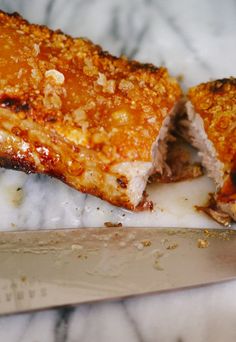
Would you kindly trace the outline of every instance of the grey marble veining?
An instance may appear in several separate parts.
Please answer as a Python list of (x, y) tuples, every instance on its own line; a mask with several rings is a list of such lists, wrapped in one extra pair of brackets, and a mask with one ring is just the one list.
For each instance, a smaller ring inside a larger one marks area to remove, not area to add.
[[(97, 43), (116, 55), (125, 54), (129, 57), (159, 65), (166, 65), (172, 74), (184, 76), (182, 83), (184, 89), (194, 84), (214, 78), (225, 77), (235, 74), (236, 46), (235, 42), (236, 30), (236, 2), (232, 0), (223, 1), (199, 0), (86, 0), (0, 0), (0, 8), (9, 12), (16, 11), (32, 22), (49, 25), (52, 29), (59, 28), (74, 36), (85, 36)], [(236, 341), (235, 315), (236, 311), (236, 282), (229, 283), (191, 290), (110, 303), (89, 305), (0, 318), (0, 342), (48, 342), (135, 341), (168, 341), (182, 342), (219, 341)], [(160, 226), (193, 226), (208, 227), (213, 225), (212, 221), (203, 215), (194, 211), (193, 206), (204, 202), (208, 193), (214, 190), (214, 185), (207, 177), (171, 185), (153, 185), (147, 189), (155, 204), (154, 213), (132, 213), (112, 206), (96, 198), (82, 194), (57, 181), (44, 176), (28, 175), (19, 172), (0, 170), (0, 229), (43, 228), (101, 226), (107, 221), (121, 222), (126, 226), (139, 225)]]

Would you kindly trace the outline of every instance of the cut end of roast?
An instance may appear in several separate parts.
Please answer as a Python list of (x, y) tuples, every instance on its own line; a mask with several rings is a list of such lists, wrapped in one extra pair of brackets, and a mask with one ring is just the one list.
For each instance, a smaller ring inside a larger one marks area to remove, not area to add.
[(216, 185), (216, 192), (214, 196), (216, 203), (216, 207), (214, 210), (214, 215), (209, 214), (212, 218), (221, 223), (220, 221), (215, 219), (215, 213), (218, 209), (220, 214), (224, 213), (230, 215), (231, 218), (236, 221), (236, 201), (223, 202), (217, 194), (219, 193), (224, 184), (226, 177), (224, 170), (224, 164), (220, 161), (218, 157), (217, 152), (212, 142), (208, 137), (205, 129), (203, 120), (199, 114), (195, 111), (192, 104), (189, 100), (186, 104), (186, 110), (183, 116), (179, 120), (179, 128), (182, 136), (191, 144), (198, 150), (198, 153), (202, 160), (202, 164), (205, 168), (208, 176), (214, 180)]

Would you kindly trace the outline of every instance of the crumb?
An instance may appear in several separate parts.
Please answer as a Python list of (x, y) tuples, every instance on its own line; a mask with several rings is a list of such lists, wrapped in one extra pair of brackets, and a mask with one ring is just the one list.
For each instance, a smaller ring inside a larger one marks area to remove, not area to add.
[(116, 223), (112, 222), (104, 222), (104, 226), (107, 227), (122, 227), (122, 223), (120, 222)]
[(24, 275), (22, 276), (20, 277), (22, 278), (20, 278), (22, 282), (26, 282), (27, 281), (27, 277)]
[(230, 229), (223, 231), (212, 230), (204, 229), (204, 235), (208, 238), (215, 238), (226, 241), (229, 241), (233, 233), (234, 235), (235, 233), (235, 231)]
[(209, 245), (209, 241), (205, 239), (198, 239), (197, 244), (198, 248), (207, 248)]
[(166, 245), (166, 249), (171, 250), (173, 250), (177, 248), (178, 246), (178, 244), (176, 243), (172, 243), (174, 244), (171, 244), (167, 246)]
[(85, 255), (80, 254), (76, 257), (83, 260), (85, 260), (89, 257), (86, 255)]
[(151, 246), (151, 241), (149, 240), (144, 240), (140, 243), (142, 243), (144, 247), (148, 247)]
[[(168, 250), (173, 250), (177, 248), (178, 246), (178, 244), (176, 243), (172, 243), (168, 241), (170, 240), (166, 239), (165, 239), (161, 240), (161, 241), (164, 247)], [(169, 230), (168, 233), (167, 231), (168, 235), (172, 235), (173, 234), (169, 234)], [(171, 233), (173, 233), (172, 230)]]

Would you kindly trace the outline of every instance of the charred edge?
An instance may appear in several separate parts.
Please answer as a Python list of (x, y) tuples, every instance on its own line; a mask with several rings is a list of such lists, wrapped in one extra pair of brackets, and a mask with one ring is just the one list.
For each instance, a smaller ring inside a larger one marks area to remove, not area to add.
[(56, 29), (54, 32), (59, 35), (64, 35), (64, 32), (60, 29)]
[(18, 12), (7, 13), (1, 10), (0, 9), (0, 14), (10, 16), (8, 17), (22, 18)]
[(160, 69), (160, 68), (150, 63), (141, 63), (137, 61), (128, 59), (124, 56), (123, 56), (119, 58), (110, 54), (109, 52), (102, 50), (102, 48), (98, 45), (96, 45), (97, 49), (97, 53), (99, 57), (104, 58), (110, 59), (111, 61), (115, 61), (120, 60), (120, 58), (126, 61), (127, 61), (128, 66), (130, 71), (133, 72), (140, 71), (144, 71), (152, 73), (155, 73), (159, 71)]
[(127, 187), (128, 181), (126, 177), (124, 176), (122, 176), (116, 179), (117, 182), (121, 188), (126, 189)]
[(8, 13), (1, 10), (0, 11), (0, 15), (2, 15), (3, 19), (8, 18), (12, 18), (19, 21), (17, 22), (19, 23), (28, 26), (35, 27), (33, 28), (45, 29), (51, 37), (54, 33), (55, 34), (61, 35), (62, 34), (69, 39), (72, 40), (72, 37), (60, 30), (52, 30), (50, 29), (45, 25), (32, 24), (32, 23), (22, 17), (18, 12)]
[(231, 171), (230, 175), (230, 179), (231, 179), (233, 185), (236, 186), (236, 170), (232, 171)]
[[(7, 20), (5, 19), (9, 18), (13, 20), (18, 21), (18, 23), (22, 24), (27, 26), (31, 24), (25, 19), (17, 12), (8, 13), (1, 10), (0, 11), (0, 16), (2, 16), (2, 18), (0, 19)], [(7, 21), (3, 21), (4, 25), (6, 22)], [(35, 26), (40, 26), (38, 25), (32, 25)]]
[(217, 80), (211, 83), (210, 86), (210, 91), (214, 93), (220, 92), (224, 87), (225, 85), (229, 85), (236, 86), (236, 79), (234, 78), (225, 78), (223, 79)]
[(22, 171), (28, 174), (33, 173), (37, 172), (36, 171), (35, 165), (34, 165), (28, 161), (23, 159), (19, 159), (6, 157), (0, 157), (0, 167), (3, 167), (8, 169), (12, 169), (20, 171)]
[(51, 177), (57, 178), (58, 179), (65, 183), (66, 183), (66, 178), (60, 171), (54, 170), (51, 169), (44, 172), (38, 172), (34, 164), (24, 159), (20, 159), (5, 157), (0, 157), (0, 167), (3, 167), (7, 169), (14, 169), (12, 170), (22, 171), (28, 174), (33, 173), (44, 173)]
[(13, 109), (16, 113), (21, 112), (27, 112), (30, 110), (30, 106), (25, 102), (21, 102), (21, 100), (17, 98), (7, 96), (3, 96), (0, 100), (0, 106), (4, 108), (11, 108), (12, 111)]
[[(97, 52), (98, 56), (102, 58), (107, 58), (113, 61), (115, 61), (119, 59), (119, 58), (110, 54), (109, 52), (102, 49), (101, 46), (97, 45), (96, 44)], [(91, 43), (90, 40), (89, 42)]]
[(141, 70), (142, 71), (146, 71), (151, 73), (155, 73), (161, 69), (157, 67), (150, 63), (140, 63), (136, 61), (131, 61), (130, 63), (131, 71), (133, 72)]
[(48, 170), (44, 173), (51, 177), (56, 178), (65, 183), (66, 183), (66, 177), (60, 172), (56, 170), (54, 170), (50, 169), (52, 170)]
[(88, 187), (82, 186), (76, 187), (73, 181), (67, 180), (65, 183), (71, 187), (76, 189), (83, 193), (92, 195), (100, 198), (100, 199), (108, 202), (119, 207), (122, 207), (129, 210), (135, 211), (136, 207), (130, 202), (130, 200), (125, 193), (122, 193), (121, 196), (113, 196), (113, 197), (106, 194), (102, 188), (97, 186), (92, 186)]

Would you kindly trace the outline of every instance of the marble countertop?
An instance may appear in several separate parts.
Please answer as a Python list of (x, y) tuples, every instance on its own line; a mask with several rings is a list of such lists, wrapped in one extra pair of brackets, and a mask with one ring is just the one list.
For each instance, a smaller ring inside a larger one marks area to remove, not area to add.
[[(32, 22), (45, 24), (53, 28), (59, 28), (74, 36), (86, 36), (116, 55), (125, 54), (129, 57), (159, 65), (166, 65), (174, 76), (183, 76), (182, 85), (185, 90), (190, 86), (211, 79), (235, 75), (236, 47), (235, 43), (236, 29), (236, 4), (234, 0), (182, 0), (178, 1), (144, 0), (18, 0), (0, 0), (0, 9), (10, 12), (17, 11)], [(122, 301), (81, 306), (58, 310), (52, 310), (30, 314), (24, 314), (0, 318), (0, 341), (9, 342), (49, 342), (132, 341), (191, 342), (210, 341), (236, 341), (235, 315), (236, 311), (236, 280), (224, 284)], [(105, 221), (120, 222), (125, 226), (193, 226), (208, 227), (217, 226), (208, 217), (194, 211), (193, 206), (204, 202), (209, 191), (213, 191), (214, 185), (206, 176), (196, 180), (167, 185), (151, 186), (148, 191), (155, 204), (154, 213), (132, 213), (112, 206), (98, 199), (75, 191), (58, 181), (42, 176), (25, 174), (13, 171), (0, 170), (0, 229), (36, 229), (43, 228), (101, 226)]]

